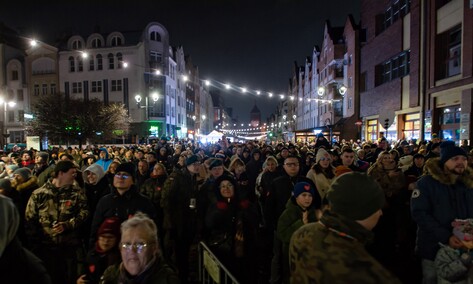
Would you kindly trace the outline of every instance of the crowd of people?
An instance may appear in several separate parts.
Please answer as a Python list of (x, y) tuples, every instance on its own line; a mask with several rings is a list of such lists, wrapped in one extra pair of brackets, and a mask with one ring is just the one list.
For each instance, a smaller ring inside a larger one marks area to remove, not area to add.
[(31, 283), (31, 277), (36, 277), (34, 283), (199, 283), (198, 244), (203, 241), (218, 259), (240, 283), (435, 283), (439, 280), (455, 283), (470, 278), (473, 257), (469, 251), (473, 245), (473, 199), (472, 152), (467, 144), (456, 146), (452, 141), (442, 141), (434, 135), (431, 141), (422, 142), (401, 140), (390, 145), (384, 137), (375, 142), (343, 141), (332, 144), (321, 134), (314, 143), (266, 143), (262, 141), (231, 142), (224, 137), (217, 143), (204, 145), (193, 141), (169, 141), (164, 137), (149, 145), (111, 146), (86, 146), (82, 149), (55, 147), (46, 151), (31, 149), (3, 154), (0, 163), (0, 208), (6, 225), (0, 231), (0, 268), (6, 271), (17, 264), (23, 264), (26, 270), (16, 274), (8, 273), (12, 283)]

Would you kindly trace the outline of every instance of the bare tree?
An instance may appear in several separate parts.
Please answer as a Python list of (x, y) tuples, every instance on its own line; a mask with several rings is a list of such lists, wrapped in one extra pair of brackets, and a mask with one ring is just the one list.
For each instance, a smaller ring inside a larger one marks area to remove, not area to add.
[(117, 135), (127, 135), (131, 120), (123, 104), (112, 104), (106, 105), (101, 101), (97, 99), (86, 101), (72, 98), (66, 99), (64, 95), (44, 95), (32, 106), (34, 118), (26, 123), (27, 131), (30, 135), (38, 135), (42, 137), (47, 137), (49, 141), (59, 144), (73, 144), (77, 143), (81, 146), (88, 140), (100, 140), (105, 141), (113, 138), (117, 138)]

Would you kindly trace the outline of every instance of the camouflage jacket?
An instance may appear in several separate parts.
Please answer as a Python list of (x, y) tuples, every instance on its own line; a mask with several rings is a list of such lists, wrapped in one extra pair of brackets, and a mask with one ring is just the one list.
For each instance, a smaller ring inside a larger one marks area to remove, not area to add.
[(156, 208), (161, 208), (161, 195), (167, 176), (160, 176), (156, 178), (149, 177), (140, 188), (140, 193), (141, 193), (146, 196), (152, 201)]
[(372, 238), (372, 233), (357, 223), (325, 210), (320, 222), (307, 224), (298, 229), (292, 236), (289, 251), (289, 259), (291, 271), (291, 283), (385, 283), (402, 283), (391, 274), (366, 251), (364, 245), (368, 241)]
[[(28, 202), (25, 215), (27, 230), (27, 235), (33, 245), (50, 245), (61, 246), (76, 245), (80, 244), (80, 239), (78, 235), (80, 226), (84, 223), (88, 215), (87, 200), (84, 191), (80, 188), (70, 185), (59, 188), (55, 187), (51, 182), (48, 182), (33, 192)], [(64, 222), (66, 227), (64, 232), (60, 234), (55, 234), (52, 229), (55, 222)]]

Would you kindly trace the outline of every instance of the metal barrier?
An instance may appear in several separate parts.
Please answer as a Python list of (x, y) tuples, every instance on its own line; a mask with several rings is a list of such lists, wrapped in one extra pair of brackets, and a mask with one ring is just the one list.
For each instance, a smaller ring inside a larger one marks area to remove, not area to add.
[(204, 242), (199, 242), (199, 278), (200, 282), (205, 284), (210, 283), (227, 283), (240, 284), (233, 275), (228, 270), (218, 259), (212, 252)]

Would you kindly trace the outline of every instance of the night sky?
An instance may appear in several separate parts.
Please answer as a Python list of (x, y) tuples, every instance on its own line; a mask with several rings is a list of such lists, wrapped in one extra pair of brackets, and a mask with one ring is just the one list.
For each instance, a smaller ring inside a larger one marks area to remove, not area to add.
[[(69, 1), (59, 4), (48, 4), (39, 0), (30, 4), (25, 1), (8, 1), (2, 4), (0, 11), (0, 21), (17, 30), (24, 36), (36, 36), (39, 40), (52, 44), (66, 29), (88, 37), (98, 24), (103, 34), (113, 31), (143, 30), (148, 23), (154, 21), (159, 22), (166, 27), (170, 35), (170, 44), (174, 46), (183, 46), (185, 54), (191, 56), (194, 65), (198, 65), (201, 78), (231, 83), (237, 86), (279, 94), (286, 93), (294, 61), (301, 65), (307, 56), (311, 55), (313, 46), (322, 44), (323, 31), (325, 20), (330, 20), (331, 26), (343, 26), (349, 13), (359, 22), (360, 0), (211, 0), (201, 1), (197, 0), (111, 1), (95, 1)], [(226, 106), (234, 108), (234, 114), (243, 122), (249, 122), (249, 113), (255, 102), (261, 111), (263, 120), (275, 110), (279, 98), (258, 97), (254, 95), (222, 90)]]

